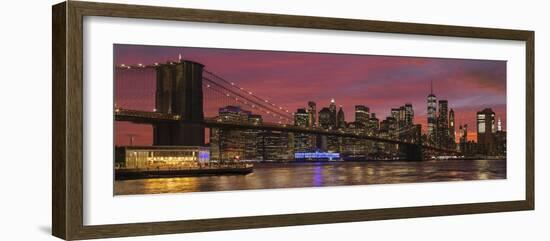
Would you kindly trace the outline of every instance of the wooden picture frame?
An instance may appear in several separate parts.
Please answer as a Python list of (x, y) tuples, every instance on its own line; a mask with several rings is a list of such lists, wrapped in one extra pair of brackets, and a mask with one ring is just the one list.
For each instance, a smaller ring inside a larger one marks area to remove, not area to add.
[[(302, 225), (423, 217), (528, 210), (534, 210), (534, 36), (534, 31), (529, 31), (453, 26), (317, 17), (283, 15), (159, 7), (86, 2), (68, 1), (53, 6), (52, 23), (53, 27), (52, 54), (53, 107), (52, 192), (52, 231), (54, 236), (68, 240), (179, 233)], [(525, 200), (520, 200), (484, 203), (426, 206), (309, 213), (175, 221), (88, 226), (83, 223), (83, 21), (83, 16), (98, 16), (217, 23), (306, 28), (442, 36), (522, 41), (526, 43), (525, 55), (526, 65), (526, 154), (525, 158), (526, 170)]]

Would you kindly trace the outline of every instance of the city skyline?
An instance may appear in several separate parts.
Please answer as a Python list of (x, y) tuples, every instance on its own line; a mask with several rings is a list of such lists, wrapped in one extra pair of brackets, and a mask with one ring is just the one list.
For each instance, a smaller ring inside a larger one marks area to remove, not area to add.
[[(217, 73), (247, 89), (253, 90), (256, 94), (287, 108), (293, 112), (300, 108), (307, 108), (308, 101), (316, 102), (318, 111), (330, 105), (330, 100), (334, 98), (337, 106), (343, 105), (346, 122), (352, 122), (355, 117), (355, 105), (365, 105), (381, 120), (390, 115), (391, 109), (411, 102), (415, 113), (414, 124), (422, 124), (422, 132), (427, 133), (426, 98), (430, 92), (430, 84), (433, 80), (433, 91), (438, 100), (445, 99), (449, 101), (449, 109), (454, 109), (456, 128), (467, 123), (469, 127), (468, 140), (476, 140), (475, 120), (476, 112), (487, 107), (491, 107), (502, 120), (502, 128), (506, 130), (506, 64), (502, 61), (448, 59), (337, 54), (306, 53), (196, 48), (115, 45), (115, 64), (142, 63), (147, 64), (178, 59), (178, 53), (185, 59), (202, 63), (211, 71)], [(133, 126), (123, 123), (117, 123), (116, 140), (126, 143), (128, 133), (135, 132), (147, 135), (145, 127)], [(134, 93), (126, 93), (115, 97), (130, 102), (141, 102), (144, 97)], [(135, 83), (146, 82), (147, 76), (137, 75)], [(273, 91), (278, 86), (284, 86), (283, 91)], [(212, 111), (211, 107), (205, 106), (205, 112)], [(155, 98), (150, 98), (151, 106)], [(392, 83), (390, 88), (387, 83)]]

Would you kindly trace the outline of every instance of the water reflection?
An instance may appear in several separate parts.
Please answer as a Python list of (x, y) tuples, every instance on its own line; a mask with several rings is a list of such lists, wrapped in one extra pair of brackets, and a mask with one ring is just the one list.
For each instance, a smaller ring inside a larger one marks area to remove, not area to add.
[(115, 181), (115, 195), (138, 194), (169, 193), (236, 190), (307, 187), (378, 184), (426, 182), (471, 180), (506, 179), (506, 160), (449, 160), (447, 161), (403, 162), (352, 162), (298, 163), (268, 163), (256, 164), (254, 172), (248, 175), (190, 177), (134, 180)]

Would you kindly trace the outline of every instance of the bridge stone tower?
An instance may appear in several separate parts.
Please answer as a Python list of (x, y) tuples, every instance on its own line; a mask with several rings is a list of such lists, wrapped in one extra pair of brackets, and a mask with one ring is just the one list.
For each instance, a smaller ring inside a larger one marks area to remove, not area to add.
[(179, 115), (182, 120), (196, 123), (157, 123), (153, 125), (153, 145), (169, 145), (200, 146), (204, 145), (204, 126), (201, 124), (204, 118), (203, 105), (202, 76), (204, 65), (195, 62), (184, 60), (178, 62), (159, 65), (156, 69), (156, 98), (155, 104), (156, 112), (175, 115)]

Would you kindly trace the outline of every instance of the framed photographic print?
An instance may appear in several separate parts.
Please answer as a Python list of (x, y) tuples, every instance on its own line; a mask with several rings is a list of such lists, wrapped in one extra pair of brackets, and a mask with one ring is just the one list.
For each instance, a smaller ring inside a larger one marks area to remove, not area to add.
[(53, 6), (53, 216), (53, 235), (68, 240), (360, 221), (527, 210), (534, 210), (534, 32), (530, 31), (237, 12), (69, 1)]

